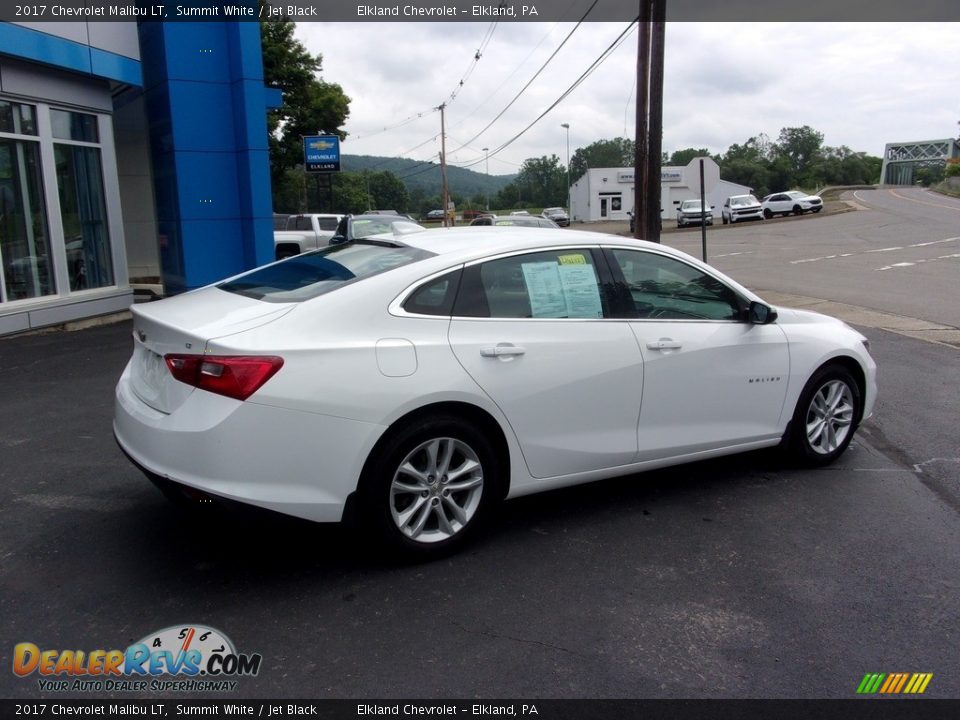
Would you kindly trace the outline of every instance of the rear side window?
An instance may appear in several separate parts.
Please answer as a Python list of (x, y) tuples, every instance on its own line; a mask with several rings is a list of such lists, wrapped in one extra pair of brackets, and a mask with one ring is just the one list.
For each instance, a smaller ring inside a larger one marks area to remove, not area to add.
[(417, 314), (440, 316), (450, 316), (460, 281), (461, 268), (425, 283), (415, 290), (403, 304), (404, 310), (410, 313)]
[(334, 231), (337, 227), (338, 223), (338, 219), (336, 217), (326, 218), (322, 217), (317, 219), (318, 223), (318, 229), (325, 231)]
[(385, 243), (357, 242), (333, 246), (312, 252), (301, 254), (287, 260), (259, 268), (217, 286), (222, 290), (269, 302), (299, 302), (324, 294), (344, 285), (432, 256), (429, 251)]

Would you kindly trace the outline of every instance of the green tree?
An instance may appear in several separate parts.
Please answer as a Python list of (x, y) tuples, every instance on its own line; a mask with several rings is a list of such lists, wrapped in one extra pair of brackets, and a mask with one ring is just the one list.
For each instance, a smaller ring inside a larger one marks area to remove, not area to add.
[[(295, 23), (285, 18), (271, 18), (260, 22), (264, 77), (267, 86), (281, 89), (283, 96), (282, 106), (268, 115), (268, 127), (270, 150), (271, 178), (275, 186), (282, 184), (285, 171), (303, 162), (302, 136), (321, 132), (335, 134), (344, 139), (347, 135), (341, 128), (349, 114), (349, 99), (338, 84), (325, 82), (320, 76), (322, 65), (322, 54), (312, 55), (300, 41), (294, 38)], [(261, 7), (268, 5), (264, 0), (260, 0)]]
[(783, 128), (780, 133), (775, 152), (778, 157), (788, 158), (793, 174), (793, 184), (810, 184), (812, 166), (820, 155), (823, 141), (823, 134), (814, 130), (808, 126), (803, 126), (798, 128)]
[(589, 168), (613, 167), (634, 167), (634, 141), (624, 138), (616, 138), (612, 140), (603, 140), (597, 141), (586, 147), (577, 149), (570, 161), (570, 168), (571, 182), (575, 182), (586, 173)]
[(410, 203), (410, 198), (405, 186), (394, 173), (387, 171), (369, 173), (367, 178), (371, 197), (372, 209), (393, 209), (399, 212), (406, 212)]
[(697, 149), (693, 148), (687, 148), (682, 150), (676, 151), (670, 155), (669, 160), (666, 164), (673, 166), (684, 166), (688, 165), (690, 161), (697, 157), (712, 157), (708, 149), (702, 148)]
[(566, 172), (556, 155), (529, 158), (524, 161), (515, 183), (520, 187), (524, 197), (533, 206), (545, 207), (553, 205), (565, 205), (566, 189)]

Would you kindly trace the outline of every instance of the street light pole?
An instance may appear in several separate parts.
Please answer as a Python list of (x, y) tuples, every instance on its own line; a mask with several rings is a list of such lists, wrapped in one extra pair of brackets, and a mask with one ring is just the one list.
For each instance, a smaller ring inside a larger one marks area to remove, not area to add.
[[(486, 173), (489, 182), (489, 148), (486, 147), (481, 150), (485, 153)], [(486, 211), (490, 212), (489, 211), (489, 185), (486, 192)]]
[(568, 213), (572, 212), (570, 197), (570, 168), (569, 131), (570, 127), (569, 123), (564, 123), (560, 126), (566, 130), (566, 163), (567, 185), (567, 211)]

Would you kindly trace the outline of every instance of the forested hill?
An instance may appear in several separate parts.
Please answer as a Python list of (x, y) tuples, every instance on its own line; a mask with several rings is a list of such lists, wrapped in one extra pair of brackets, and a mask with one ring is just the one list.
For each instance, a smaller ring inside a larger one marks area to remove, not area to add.
[[(441, 186), (441, 175), (439, 163), (425, 163), (406, 159), (359, 155), (342, 155), (341, 168), (343, 172), (353, 172), (366, 170), (379, 172), (388, 171), (400, 178), (410, 193), (417, 188), (428, 195), (438, 194)], [(475, 195), (494, 195), (514, 179), (517, 175), (487, 175), (483, 172), (448, 166), (447, 171), (450, 190), (464, 197), (471, 197)]]

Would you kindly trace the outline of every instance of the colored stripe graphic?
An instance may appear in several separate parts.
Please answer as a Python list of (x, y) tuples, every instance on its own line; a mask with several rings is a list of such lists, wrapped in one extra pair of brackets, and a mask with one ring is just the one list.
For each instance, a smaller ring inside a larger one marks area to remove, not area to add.
[(901, 694), (923, 694), (933, 677), (933, 673), (866, 673), (856, 690), (856, 694)]

